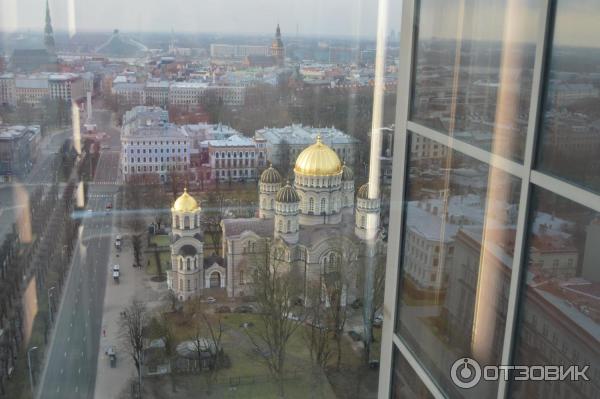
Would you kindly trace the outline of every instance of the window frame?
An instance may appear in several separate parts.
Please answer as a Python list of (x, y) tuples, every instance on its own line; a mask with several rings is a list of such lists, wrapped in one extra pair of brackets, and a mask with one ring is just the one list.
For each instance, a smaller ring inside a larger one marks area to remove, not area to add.
[[(544, 93), (549, 77), (549, 65), (553, 41), (553, 28), (556, 3), (549, 0), (540, 0), (539, 24), (535, 39), (536, 44), (523, 163), (519, 163), (431, 129), (409, 119), (414, 83), (414, 72), (417, 43), (416, 28), (419, 22), (418, 0), (404, 0), (402, 6), (400, 48), (397, 91), (394, 151), (392, 173), (391, 203), (399, 205), (390, 208), (390, 229), (388, 233), (388, 247), (384, 301), (385, 320), (382, 330), (381, 363), (379, 379), (379, 398), (390, 397), (393, 372), (393, 348), (398, 349), (433, 396), (437, 398), (445, 398), (444, 393), (403, 340), (395, 331), (398, 293), (398, 281), (402, 258), (408, 254), (402, 253), (402, 242), (404, 238), (404, 211), (408, 170), (409, 132), (428, 140), (434, 145), (444, 145), (448, 150), (459, 152), (521, 179), (514, 252), (509, 290), (507, 316), (501, 353), (502, 364), (511, 364), (515, 343), (515, 333), (522, 289), (521, 279), (527, 254), (528, 214), (531, 204), (532, 185), (557, 194), (592, 210), (600, 212), (600, 195), (569, 182), (553, 176), (549, 173), (536, 169), (537, 142), (542, 126)], [(504, 399), (508, 393), (508, 382), (501, 379), (498, 386), (497, 399)]]

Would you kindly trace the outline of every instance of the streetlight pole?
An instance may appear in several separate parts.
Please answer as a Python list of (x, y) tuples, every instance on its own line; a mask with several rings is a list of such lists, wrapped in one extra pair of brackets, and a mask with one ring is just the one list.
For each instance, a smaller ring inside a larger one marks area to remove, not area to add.
[(38, 348), (39, 347), (36, 346), (29, 348), (27, 352), (27, 357), (29, 373), (30, 386), (32, 395), (33, 398), (35, 396), (34, 389), (33, 376), (31, 364), (31, 352), (38, 349)]
[(52, 304), (52, 300), (54, 297), (54, 295), (53, 294), (56, 287), (54, 286), (53, 286), (48, 289), (48, 306), (49, 312), (50, 322), (53, 323), (53, 315)]

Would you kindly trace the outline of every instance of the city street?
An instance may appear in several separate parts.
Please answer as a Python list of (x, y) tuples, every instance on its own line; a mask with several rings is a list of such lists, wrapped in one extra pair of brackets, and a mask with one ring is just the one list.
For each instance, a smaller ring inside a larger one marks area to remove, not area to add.
[[(118, 188), (116, 184), (118, 175), (118, 130), (106, 130), (111, 136), (107, 141), (115, 148), (111, 151), (102, 151), (97, 166), (97, 171), (94, 181), (88, 188), (88, 201), (84, 211), (75, 216), (83, 219), (73, 258), (46, 358), (45, 363), (37, 389), (37, 398), (88, 398), (93, 396), (96, 376), (96, 368), (101, 331), (101, 326), (104, 298), (114, 222), (112, 212), (106, 210), (107, 203), (114, 203)], [(110, 126), (110, 113), (98, 112), (99, 126)]]

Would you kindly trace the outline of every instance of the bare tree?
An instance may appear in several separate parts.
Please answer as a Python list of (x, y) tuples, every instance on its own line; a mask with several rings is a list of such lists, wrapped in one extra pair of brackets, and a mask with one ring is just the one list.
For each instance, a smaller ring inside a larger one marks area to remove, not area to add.
[(223, 332), (223, 325), (221, 319), (218, 315), (213, 318), (208, 316), (200, 300), (196, 300), (191, 308), (193, 312), (192, 317), (194, 329), (191, 337), (199, 364), (201, 367), (204, 360), (208, 359), (208, 370), (206, 373), (207, 392), (210, 393), (212, 385), (221, 366), (223, 353), (221, 344)]
[(214, 252), (218, 254), (220, 253), (221, 246), (222, 230), (221, 221), (223, 220), (224, 208), (224, 195), (220, 192), (215, 193), (211, 192), (208, 198), (209, 208), (203, 213), (201, 221), (205, 235), (209, 238), (212, 244)]
[(263, 260), (258, 256), (253, 260), (254, 266), (254, 285), (256, 300), (259, 307), (259, 316), (264, 328), (245, 330), (254, 348), (260, 355), (260, 360), (265, 364), (278, 385), (280, 397), (284, 397), (284, 384), (286, 353), (289, 341), (299, 327), (303, 324), (305, 316), (298, 313), (294, 314), (294, 302), (302, 293), (303, 288), (298, 279), (289, 272), (289, 268), (285, 258), (285, 248), (275, 245), (272, 249), (268, 240)]
[(307, 288), (306, 303), (307, 307), (306, 312), (306, 318), (308, 326), (304, 331), (304, 338), (307, 343), (312, 361), (318, 366), (317, 370), (320, 372), (326, 368), (330, 359), (332, 353), (331, 342), (331, 335), (328, 320), (327, 310), (323, 301), (321, 293), (322, 289), (318, 283), (316, 284), (310, 284)]
[(142, 391), (142, 372), (143, 354), (145, 347), (145, 328), (148, 321), (148, 313), (144, 304), (140, 301), (134, 300), (130, 306), (124, 309), (123, 317), (120, 322), (121, 332), (121, 339), (127, 351), (134, 362), (138, 375), (140, 396)]
[(357, 274), (356, 269), (357, 250), (350, 240), (340, 237), (331, 241), (331, 246), (332, 250), (327, 256), (324, 263), (323, 294), (326, 305), (328, 325), (332, 333), (336, 346), (336, 368), (339, 370), (341, 363), (342, 352), (341, 343), (347, 318), (348, 300), (348, 290)]

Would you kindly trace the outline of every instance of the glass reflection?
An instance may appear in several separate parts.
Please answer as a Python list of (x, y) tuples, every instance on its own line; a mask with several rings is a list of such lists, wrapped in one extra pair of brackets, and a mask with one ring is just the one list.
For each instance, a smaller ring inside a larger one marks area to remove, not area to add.
[(391, 389), (392, 391), (391, 398), (396, 399), (428, 399), (433, 398), (433, 396), (426, 387), (414, 371), (406, 359), (394, 345), (393, 368), (393, 380)]
[(600, 2), (580, 1), (558, 1), (557, 5), (553, 44), (550, 55), (549, 72), (545, 101), (538, 167), (555, 175), (600, 193), (600, 126), (598, 122), (600, 115), (600, 74), (598, 68), (600, 61), (600, 51), (597, 40), (592, 42), (589, 38), (600, 36), (600, 26), (598, 22)]
[(520, 2), (515, 0), (472, 1), (460, 0), (444, 1), (424, 0), (420, 2), (416, 48), (414, 77), (415, 83), (411, 114), (412, 120), (476, 146), (518, 161), (522, 161), (526, 133), (535, 47), (534, 43), (538, 22), (539, 1)]
[(598, 261), (600, 257), (600, 214), (543, 189), (535, 189), (533, 193), (533, 208), (529, 229), (527, 267), (525, 271), (516, 345), (515, 364), (533, 365), (582, 366), (590, 365), (587, 374), (591, 381), (566, 381), (522, 382), (516, 381), (512, 383), (512, 397), (519, 398), (541, 397), (550, 398), (594, 398), (600, 390), (600, 269)]
[[(458, 392), (451, 381), (449, 371), (455, 360), (465, 356), (475, 358), (482, 364), (498, 364), (500, 360), (513, 251), (519, 189), (518, 180), (473, 159), (446, 149), (446, 157), (441, 165), (409, 156), (410, 168), (407, 191), (400, 285), (400, 297), (398, 301), (397, 331), (441, 387), (451, 397), (480, 397), (494, 395), (497, 388), (497, 383), (482, 383), (468, 392)], [(411, 142), (421, 139), (415, 134), (411, 134)]]

